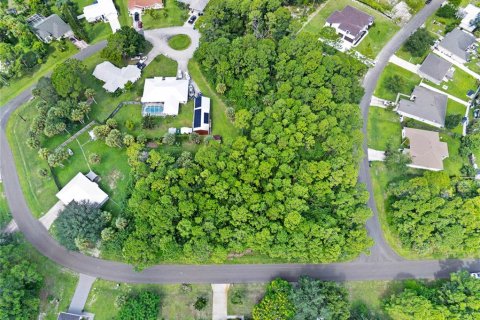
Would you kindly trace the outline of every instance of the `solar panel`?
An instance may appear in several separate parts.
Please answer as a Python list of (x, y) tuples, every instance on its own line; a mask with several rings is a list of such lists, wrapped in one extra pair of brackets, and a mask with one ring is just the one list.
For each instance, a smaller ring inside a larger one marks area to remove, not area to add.
[(204, 113), (204, 124), (208, 124), (209, 122), (209, 113)]
[(201, 109), (197, 109), (196, 111), (195, 109), (194, 116), (194, 128), (199, 127), (201, 124)]
[(201, 100), (202, 102), (201, 96), (199, 96), (195, 98), (195, 109), (200, 108), (201, 108), (202, 105)]

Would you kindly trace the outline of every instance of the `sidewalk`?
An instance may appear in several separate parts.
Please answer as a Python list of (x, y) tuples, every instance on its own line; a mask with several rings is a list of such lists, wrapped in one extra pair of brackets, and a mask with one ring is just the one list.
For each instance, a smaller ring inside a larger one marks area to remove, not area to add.
[(416, 74), (418, 73), (419, 66), (417, 65), (415, 65), (407, 61), (402, 59), (395, 55), (392, 55), (388, 62), (390, 62), (407, 70)]

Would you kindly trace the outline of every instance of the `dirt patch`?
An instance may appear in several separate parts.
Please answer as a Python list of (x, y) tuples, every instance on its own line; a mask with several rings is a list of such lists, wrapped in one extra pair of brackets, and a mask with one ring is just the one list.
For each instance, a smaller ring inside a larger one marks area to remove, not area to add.
[(254, 251), (251, 249), (246, 249), (244, 252), (240, 253), (231, 253), (227, 255), (228, 260), (231, 260), (235, 258), (239, 258), (252, 253)]
[(106, 177), (106, 181), (108, 185), (111, 190), (115, 190), (118, 180), (124, 177), (122, 173), (119, 170), (115, 169)]
[(151, 141), (149, 142), (148, 142), (146, 146), (149, 148), (153, 149), (157, 149), (159, 146), (157, 142)]

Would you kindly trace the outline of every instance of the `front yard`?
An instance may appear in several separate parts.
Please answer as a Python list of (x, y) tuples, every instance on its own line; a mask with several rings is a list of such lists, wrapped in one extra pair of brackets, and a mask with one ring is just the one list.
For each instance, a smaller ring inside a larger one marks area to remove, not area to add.
[[(169, 27), (176, 26), (182, 26), (188, 18), (188, 11), (181, 6), (176, 0), (166, 0), (164, 2), (165, 8), (163, 9), (153, 11), (153, 15), (147, 12), (147, 13), (142, 15), (142, 18), (144, 29), (153, 29)], [(126, 2), (128, 0), (122, 0)]]
[[(374, 95), (380, 98), (385, 99), (392, 101), (396, 99), (398, 93), (410, 95), (416, 85), (420, 83), (421, 79), (419, 76), (399, 66), (389, 63), (385, 68), (379, 79)], [(387, 86), (388, 80), (394, 76), (398, 76), (401, 80), (401, 82), (396, 84), (394, 88)]]
[(369, 29), (369, 33), (355, 49), (356, 50), (370, 58), (375, 58), (376, 56), (388, 41), (400, 28), (394, 22), (375, 10), (359, 2), (351, 0), (329, 0), (316, 16), (305, 26), (304, 31), (308, 32), (317, 33), (324, 27), (327, 18), (336, 10), (342, 10), (345, 6), (349, 5), (357, 8), (368, 14), (372, 15), (375, 19), (374, 25)]
[(401, 142), (401, 130), (402, 130), (399, 118), (399, 115), (392, 111), (376, 107), (369, 107), (368, 132), (368, 147), (373, 149), (385, 151), (390, 143), (396, 146), (400, 146)]

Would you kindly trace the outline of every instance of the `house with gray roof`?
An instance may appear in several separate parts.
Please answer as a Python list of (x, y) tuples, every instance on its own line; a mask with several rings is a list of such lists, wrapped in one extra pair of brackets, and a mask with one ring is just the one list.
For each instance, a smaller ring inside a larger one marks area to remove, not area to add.
[(452, 78), (455, 69), (452, 67), (452, 63), (449, 62), (437, 55), (432, 53), (430, 53), (419, 68), (418, 73), (421, 77), (430, 81), (438, 85), (442, 82)]
[(456, 28), (445, 36), (438, 45), (438, 50), (446, 55), (459, 62), (463, 64), (469, 61), (470, 57), (469, 51), (472, 47), (472, 46), (476, 41), (475, 37), (471, 34), (465, 31)]
[(40, 15), (35, 15), (29, 19), (30, 24), (38, 38), (43, 42), (48, 43), (54, 40), (58, 40), (62, 38), (74, 36), (74, 34), (70, 26), (66, 23), (56, 14), (53, 14), (46, 18)]
[(448, 97), (445, 95), (417, 85), (414, 90), (410, 98), (411, 99), (400, 99), (396, 112), (401, 115), (410, 118), (423, 122), (436, 127), (444, 127), (446, 114)]
[(338, 34), (342, 36), (342, 40), (343, 39), (351, 43), (355, 46), (360, 42), (367, 33), (370, 26), (372, 26), (374, 22), (374, 18), (371, 16), (353, 7), (348, 5), (341, 11), (335, 11), (327, 18), (325, 26), (331, 27), (335, 28)]
[(407, 166), (414, 168), (429, 170), (434, 171), (439, 171), (444, 169), (443, 162), (449, 155), (448, 146), (446, 142), (440, 141), (440, 137), (438, 132), (436, 132), (406, 127), (402, 131), (402, 137), (408, 139), (408, 148), (403, 151), (410, 156), (412, 162)]

